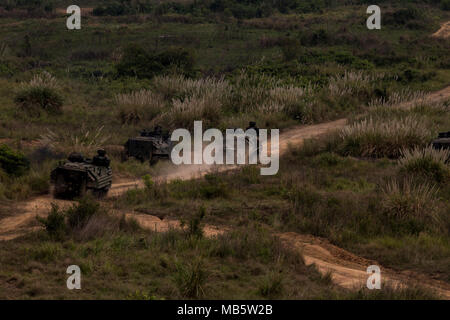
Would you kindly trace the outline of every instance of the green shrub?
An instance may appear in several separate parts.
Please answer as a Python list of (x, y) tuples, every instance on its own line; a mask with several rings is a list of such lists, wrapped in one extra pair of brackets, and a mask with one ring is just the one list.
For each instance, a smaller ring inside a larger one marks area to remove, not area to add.
[(30, 166), (30, 162), (24, 155), (17, 151), (13, 150), (6, 145), (0, 145), (0, 166), (4, 171), (10, 175), (18, 176), (22, 175), (29, 170)]
[(273, 298), (281, 294), (283, 290), (283, 279), (282, 274), (276, 272), (272, 272), (264, 278), (258, 289), (259, 293), (264, 297), (269, 298)]
[[(206, 210), (205, 207), (201, 206), (199, 210), (187, 223), (187, 228), (185, 229), (187, 233), (188, 236), (191, 237), (202, 238), (203, 236), (202, 220), (203, 220), (206, 214)], [(182, 225), (182, 226), (186, 226), (186, 224), (183, 220)]]
[(450, 0), (442, 0), (441, 3), (441, 7), (443, 10), (450, 11)]
[(68, 208), (66, 212), (68, 220), (68, 226), (72, 229), (81, 229), (89, 220), (95, 214), (99, 213), (100, 209), (100, 204), (92, 199), (86, 197), (81, 199), (79, 203), (75, 204)]
[(443, 183), (449, 180), (450, 176), (450, 169), (446, 163), (450, 158), (450, 151), (443, 149), (438, 150), (434, 149), (430, 146), (423, 148), (405, 149), (401, 151), (401, 158), (397, 161), (401, 167), (401, 170), (410, 175), (417, 175), (423, 178), (432, 180), (438, 183)]
[(418, 233), (424, 229), (426, 225), (435, 225), (439, 220), (436, 202), (436, 195), (437, 191), (435, 187), (426, 183), (417, 184), (413, 183), (411, 179), (406, 179), (401, 182), (395, 181), (391, 181), (382, 187), (382, 207), (387, 218), (387, 222), (391, 224), (394, 228), (399, 228), (401, 230), (407, 229), (408, 233)]
[(40, 115), (41, 109), (50, 113), (59, 113), (63, 104), (63, 99), (57, 92), (52, 89), (48, 88), (28, 88), (22, 90), (16, 95), (15, 100), (16, 105), (23, 110), (32, 115)]
[(52, 203), (52, 208), (49, 215), (45, 218), (37, 217), (38, 222), (40, 222), (44, 227), (46, 231), (50, 237), (56, 240), (60, 240), (64, 238), (67, 229), (65, 220), (66, 216), (64, 212), (60, 211), (57, 205)]
[(203, 183), (199, 188), (199, 193), (202, 198), (210, 199), (222, 197), (228, 197), (230, 192), (229, 193), (229, 188), (226, 183), (222, 181), (218, 175), (210, 174), (206, 174), (205, 177), (206, 183)]
[(141, 47), (137, 45), (131, 45), (125, 48), (120, 62), (116, 66), (117, 75), (120, 77), (128, 77), (147, 78), (151, 78), (162, 71), (163, 67), (160, 63), (156, 60)]
[(51, 113), (60, 113), (63, 103), (63, 98), (58, 92), (58, 82), (52, 75), (46, 72), (41, 73), (43, 74), (35, 75), (31, 81), (22, 85), (20, 90), (17, 93), (14, 100), (18, 107), (29, 114), (39, 116), (42, 110)]
[(149, 90), (142, 90), (138, 91), (135, 91), (128, 94), (120, 94), (115, 96), (116, 103), (119, 107), (118, 116), (122, 124), (134, 124), (138, 123), (142, 120), (152, 120), (156, 116), (161, 113), (164, 106), (164, 101), (160, 95), (156, 94)]
[(413, 7), (408, 7), (408, 8), (396, 10), (393, 14), (393, 16), (395, 23), (400, 24), (405, 24), (410, 21), (416, 19), (420, 18), (421, 15), (419, 10)]
[(201, 296), (204, 292), (203, 288), (205, 281), (206, 283), (207, 275), (202, 264), (201, 260), (198, 260), (189, 265), (177, 264), (177, 271), (175, 275), (175, 281), (179, 290), (180, 294), (184, 297), (193, 298), (197, 298)]
[(171, 71), (177, 71), (186, 74), (192, 74), (194, 63), (194, 59), (191, 53), (185, 49), (175, 48), (171, 48), (157, 54), (147, 52), (141, 47), (137, 45), (130, 45), (125, 49), (120, 62), (116, 66), (116, 72), (119, 77), (133, 77), (150, 79), (159, 74)]
[(290, 61), (295, 59), (301, 55), (302, 51), (302, 49), (298, 40), (294, 39), (286, 39), (281, 46), (281, 48), (283, 56), (284, 61)]

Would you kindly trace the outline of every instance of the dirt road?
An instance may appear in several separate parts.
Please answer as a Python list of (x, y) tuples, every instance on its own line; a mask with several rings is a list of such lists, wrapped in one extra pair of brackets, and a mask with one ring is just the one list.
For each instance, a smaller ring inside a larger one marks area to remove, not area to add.
[(440, 29), (433, 34), (432, 35), (433, 37), (442, 38), (446, 39), (446, 38), (450, 37), (450, 21), (447, 22), (442, 24)]
[[(344, 250), (331, 245), (325, 240), (306, 235), (302, 235), (295, 233), (283, 233), (278, 235), (286, 244), (301, 251), (307, 264), (315, 264), (322, 273), (332, 272), (333, 282), (347, 288), (360, 288), (365, 285), (368, 276), (366, 270), (368, 266), (375, 263), (356, 256)], [(71, 201), (55, 200), (50, 196), (40, 197), (19, 205), (16, 209), (17, 213), (0, 221), (0, 240), (11, 240), (39, 227), (34, 223), (36, 215), (46, 215), (49, 211), (53, 202), (61, 206), (71, 205)], [(289, 130), (280, 135), (280, 154), (286, 151), (290, 144), (297, 146), (302, 144), (304, 140), (323, 134), (330, 130), (335, 130), (346, 126), (346, 118), (334, 121), (315, 125), (297, 127)], [(426, 277), (422, 275), (412, 274), (407, 275), (382, 268), (383, 281), (388, 281), (398, 286), (407, 282), (419, 283), (434, 289), (446, 299), (450, 299), (450, 285)], [(169, 181), (175, 179), (188, 179), (201, 176), (212, 170), (232, 170), (237, 166), (222, 166), (213, 168), (202, 165), (193, 165), (191, 166), (180, 166), (169, 172), (163, 172), (157, 178)], [(162, 220), (154, 216), (129, 212), (126, 216), (135, 218), (144, 227), (159, 231), (164, 231), (171, 227), (179, 228), (179, 222), (174, 220)], [(137, 180), (114, 183), (108, 197), (116, 197), (132, 188), (138, 188), (143, 186), (142, 182)], [(433, 100), (446, 99), (450, 97), (450, 86), (440, 91), (432, 94), (428, 97)], [(207, 236), (214, 236), (225, 231), (212, 226), (205, 226), (205, 232)]]

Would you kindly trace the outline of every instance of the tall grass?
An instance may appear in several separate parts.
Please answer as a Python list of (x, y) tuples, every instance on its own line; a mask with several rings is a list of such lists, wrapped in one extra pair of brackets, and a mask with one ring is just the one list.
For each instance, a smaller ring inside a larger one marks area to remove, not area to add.
[(151, 120), (160, 113), (162, 112), (165, 106), (165, 101), (161, 95), (149, 90), (140, 90), (125, 94), (119, 94), (115, 96), (115, 102), (118, 107), (118, 116), (122, 124), (136, 124), (143, 120)]
[(424, 146), (428, 144), (432, 137), (429, 127), (422, 119), (412, 116), (408, 116), (403, 118), (386, 120), (384, 119), (367, 118), (348, 126), (341, 130), (340, 135), (340, 152), (346, 155), (369, 157), (373, 157), (377, 158), (381, 157), (398, 158), (401, 154), (402, 149), (418, 146)]
[(83, 125), (78, 133), (72, 133), (66, 132), (57, 134), (49, 129), (48, 128), (46, 133), (42, 134), (38, 140), (40, 148), (46, 148), (57, 154), (68, 154), (71, 152), (79, 152), (85, 155), (91, 154), (103, 146), (110, 137), (103, 132), (104, 127), (100, 126), (93, 130), (88, 130)]
[(381, 189), (382, 194), (383, 196), (382, 205), (387, 215), (395, 219), (404, 220), (416, 219), (422, 221), (429, 219), (436, 222), (438, 219), (437, 214), (436, 200), (437, 190), (435, 186), (425, 183), (418, 184), (413, 182), (412, 179), (406, 179), (401, 182), (394, 180), (387, 183)]
[(19, 109), (32, 116), (39, 116), (43, 110), (50, 113), (60, 113), (63, 103), (63, 99), (59, 92), (59, 85), (57, 79), (47, 72), (43, 72), (42, 74), (36, 75), (27, 83), (22, 83), (15, 97), (15, 102)]
[(145, 120), (150, 120), (154, 123), (164, 123), (172, 129), (179, 127), (191, 128), (194, 120), (206, 120), (210, 126), (223, 127), (235, 118), (241, 123), (243, 118), (259, 119), (270, 125), (274, 124), (279, 127), (286, 121), (291, 120), (306, 124), (333, 118), (350, 110), (359, 110), (361, 105), (365, 105), (374, 94), (377, 83), (385, 76), (381, 73), (372, 73), (360, 71), (346, 71), (341, 75), (337, 75), (331, 78), (328, 85), (322, 86), (308, 84), (299, 86), (294, 80), (283, 81), (272, 76), (241, 71), (238, 75), (231, 79), (205, 77), (200, 79), (190, 79), (180, 75), (174, 76), (158, 76), (152, 79), (149, 89), (116, 96), (116, 103), (119, 107), (118, 115), (122, 123), (132, 125)]
[(416, 147), (412, 149), (405, 149), (401, 150), (401, 156), (398, 161), (399, 166), (408, 174), (415, 175), (419, 175), (425, 178), (428, 178), (439, 183), (448, 181), (450, 177), (450, 169), (447, 162), (450, 160), (450, 150), (442, 149), (434, 149), (432, 146), (428, 146), (424, 148)]

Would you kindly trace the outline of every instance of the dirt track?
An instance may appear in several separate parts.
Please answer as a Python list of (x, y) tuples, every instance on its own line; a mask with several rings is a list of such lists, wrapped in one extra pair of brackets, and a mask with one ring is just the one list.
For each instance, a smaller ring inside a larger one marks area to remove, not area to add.
[[(327, 242), (326, 240), (306, 235), (288, 232), (288, 233), (277, 234), (286, 244), (301, 251), (307, 265), (314, 263), (322, 273), (332, 272), (333, 281), (341, 286), (352, 289), (364, 287), (368, 276), (365, 271), (370, 264), (378, 264), (356, 256)], [(0, 221), (0, 240), (11, 240), (39, 227), (34, 223), (36, 215), (46, 215), (51, 207), (51, 203), (56, 203), (60, 206), (70, 205), (71, 201), (55, 200), (50, 196), (43, 196), (19, 205), (17, 209), (17, 213)], [(283, 133), (280, 137), (280, 153), (285, 152), (290, 144), (299, 146), (306, 139), (320, 135), (328, 131), (343, 128), (346, 124), (346, 118), (331, 122), (294, 128)], [(417, 283), (434, 289), (446, 299), (450, 299), (450, 285), (429, 278), (423, 275), (408, 273), (396, 272), (385, 269), (380, 266), (382, 270), (382, 280), (387, 281), (395, 285), (401, 285), (407, 282)], [(134, 213), (127, 213), (127, 217), (133, 217), (144, 227), (160, 231), (164, 231), (171, 227), (179, 228), (179, 222), (172, 220), (161, 220), (156, 216)], [(180, 179), (188, 179), (206, 174), (212, 168), (200, 165), (179, 166), (176, 170), (166, 174), (162, 173), (158, 178), (167, 180)], [(137, 180), (117, 183), (113, 184), (109, 197), (117, 196), (132, 188), (143, 187), (142, 181)], [(450, 86), (440, 91), (429, 95), (430, 100), (438, 100), (450, 98)], [(220, 230), (213, 226), (205, 226), (205, 232), (207, 236), (214, 236), (227, 230)], [(218, 171), (235, 169), (235, 166), (221, 166), (213, 169)]]
[(446, 39), (446, 38), (450, 37), (450, 21), (442, 24), (440, 29), (433, 34), (431, 35), (434, 37), (438, 38), (442, 38)]

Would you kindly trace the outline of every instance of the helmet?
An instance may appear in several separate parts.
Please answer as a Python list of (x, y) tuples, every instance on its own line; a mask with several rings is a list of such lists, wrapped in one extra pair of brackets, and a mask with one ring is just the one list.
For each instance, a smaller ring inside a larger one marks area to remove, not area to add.
[(254, 121), (250, 121), (249, 124), (250, 127), (255, 127), (256, 126), (256, 122)]
[(84, 162), (84, 158), (82, 154), (77, 152), (73, 152), (69, 155), (68, 160), (71, 162)]
[(103, 149), (99, 149), (97, 152), (99, 156), (105, 157), (104, 156), (106, 155), (106, 151)]

